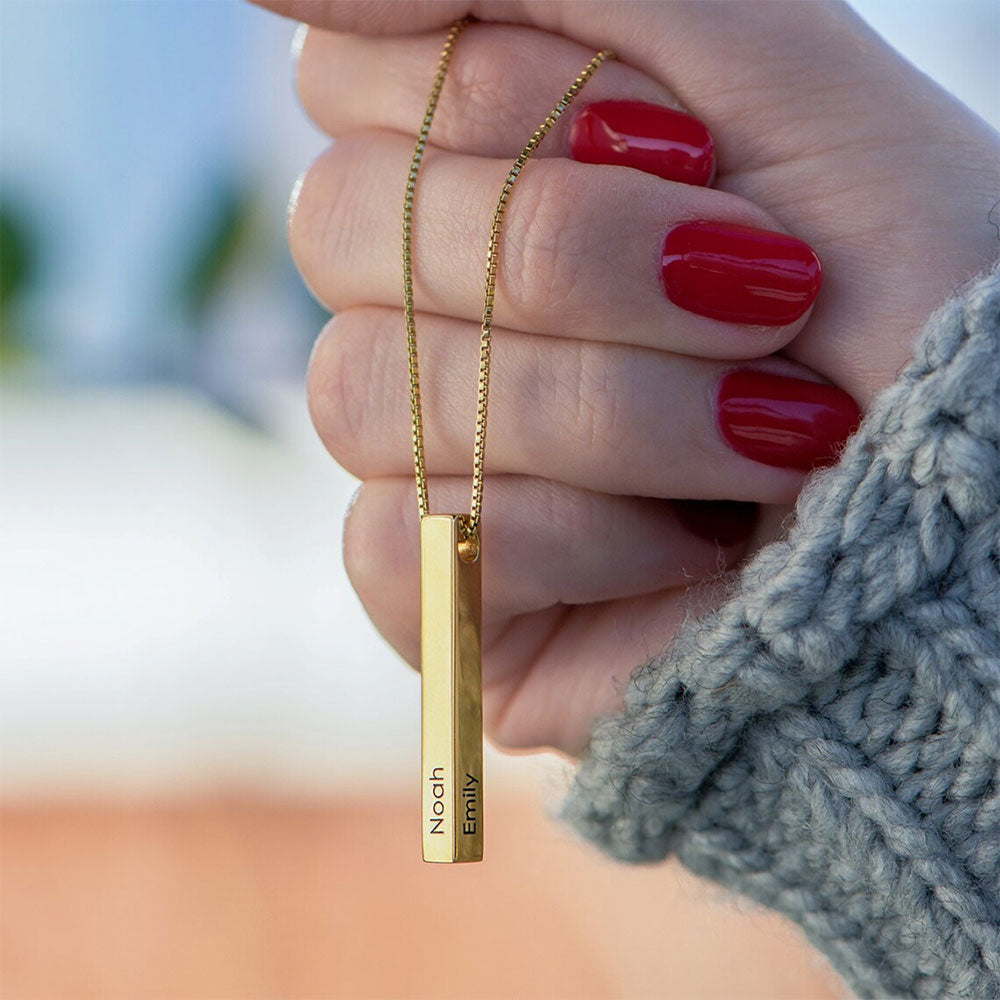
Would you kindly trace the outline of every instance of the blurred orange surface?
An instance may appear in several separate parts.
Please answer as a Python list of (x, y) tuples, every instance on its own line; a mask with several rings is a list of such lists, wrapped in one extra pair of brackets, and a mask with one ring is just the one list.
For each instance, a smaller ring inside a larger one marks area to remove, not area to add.
[(8, 804), (2, 813), (0, 993), (8, 1000), (260, 998), (771, 998), (838, 998), (846, 995), (838, 979), (791, 925), (687, 874), (674, 864), (630, 868), (604, 859), (545, 816), (538, 801), (497, 792), (488, 803), (486, 862), (468, 865), (430, 865), (420, 862), (418, 804), (394, 797), (302, 803), (241, 798), (150, 804)]

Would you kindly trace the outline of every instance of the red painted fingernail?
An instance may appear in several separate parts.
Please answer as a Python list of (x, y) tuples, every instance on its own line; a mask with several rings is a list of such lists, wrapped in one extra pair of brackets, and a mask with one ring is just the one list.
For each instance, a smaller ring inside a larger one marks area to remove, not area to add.
[(821, 279), (821, 264), (815, 252), (806, 243), (785, 234), (750, 227), (710, 221), (694, 221), (680, 224), (669, 230), (663, 242), (661, 263), (663, 285), (669, 299), (683, 309), (715, 319), (739, 323), (775, 326), (791, 323), (803, 315), (817, 297)]
[(758, 518), (758, 505), (751, 502), (729, 501), (673, 500), (672, 505), (679, 522), (694, 535), (724, 546), (730, 546), (747, 539), (755, 528)]
[(714, 146), (712, 138), (704, 124), (690, 115), (662, 106), (634, 101), (604, 101), (589, 105), (574, 117), (570, 135), (571, 156), (580, 162), (629, 166), (673, 181), (702, 186), (710, 185), (714, 176)]
[(716, 413), (719, 428), (727, 443), (739, 454), (763, 464), (805, 471), (834, 461), (842, 445), (860, 422), (860, 410), (852, 398), (839, 387), (752, 370), (740, 370), (723, 375), (717, 390)]

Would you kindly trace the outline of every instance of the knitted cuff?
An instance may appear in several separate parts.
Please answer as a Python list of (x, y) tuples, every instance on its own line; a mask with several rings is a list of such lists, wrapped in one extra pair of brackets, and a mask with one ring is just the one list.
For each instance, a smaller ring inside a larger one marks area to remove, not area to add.
[(719, 610), (684, 625), (671, 645), (632, 675), (621, 715), (600, 720), (558, 815), (585, 837), (619, 860), (651, 862), (673, 852), (690, 868), (793, 917), (860, 996), (1000, 997), (1000, 361), (1000, 269), (998, 264), (937, 311), (919, 337), (915, 358), (877, 398), (835, 466), (812, 473), (799, 497), (788, 539), (767, 545), (742, 570), (736, 587)]

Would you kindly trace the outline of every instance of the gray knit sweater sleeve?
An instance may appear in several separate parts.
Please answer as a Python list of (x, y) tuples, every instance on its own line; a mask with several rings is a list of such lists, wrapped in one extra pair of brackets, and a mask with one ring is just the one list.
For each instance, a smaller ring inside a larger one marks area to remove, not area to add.
[(632, 675), (622, 715), (600, 720), (558, 812), (579, 833), (619, 860), (652, 862), (673, 853), (691, 869), (793, 917), (861, 997), (1000, 997), (1000, 344), (1000, 270), (996, 268), (972, 282), (935, 314), (919, 337), (915, 358), (878, 397), (834, 467), (812, 473), (800, 495), (787, 538), (764, 547), (743, 569), (736, 587), (716, 613), (686, 623), (671, 645)]

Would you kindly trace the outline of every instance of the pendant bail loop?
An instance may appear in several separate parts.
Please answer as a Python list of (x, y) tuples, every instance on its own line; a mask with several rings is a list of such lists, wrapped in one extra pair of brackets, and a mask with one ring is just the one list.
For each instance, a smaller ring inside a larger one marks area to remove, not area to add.
[(458, 515), (459, 542), (457, 547), (460, 557), (466, 562), (473, 563), (478, 559), (480, 552), (480, 541), (478, 527), (473, 528), (470, 515)]

